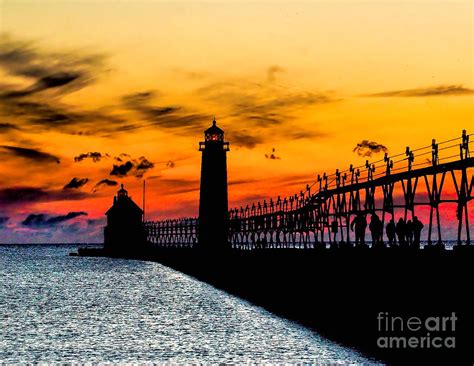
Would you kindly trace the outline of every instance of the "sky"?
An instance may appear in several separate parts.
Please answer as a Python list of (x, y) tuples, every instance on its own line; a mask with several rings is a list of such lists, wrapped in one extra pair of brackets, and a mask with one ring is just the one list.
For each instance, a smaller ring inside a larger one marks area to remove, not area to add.
[[(134, 200), (141, 205), (143, 179), (147, 185), (146, 218), (151, 220), (198, 215), (200, 156), (197, 145), (215, 117), (231, 146), (228, 156), (229, 207), (237, 207), (257, 200), (296, 193), (316, 180), (317, 175), (382, 158), (385, 151), (391, 154), (430, 144), (433, 137), (440, 141), (460, 136), (462, 130), (474, 131), (473, 34), (473, 5), (471, 1), (217, 1), (49, 1), (0, 0), (0, 243), (49, 242), (101, 242), (106, 212), (122, 182)], [(450, 221), (447, 234), (454, 233), (455, 208), (450, 207), (444, 213)], [(371, 150), (364, 141), (383, 147)], [(447, 195), (453, 195), (453, 188), (447, 184)]]

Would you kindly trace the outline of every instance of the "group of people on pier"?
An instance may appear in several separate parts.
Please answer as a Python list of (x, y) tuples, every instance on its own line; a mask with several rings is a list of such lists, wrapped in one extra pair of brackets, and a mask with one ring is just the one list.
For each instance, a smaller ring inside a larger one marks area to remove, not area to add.
[[(404, 218), (400, 218), (396, 224), (393, 218), (387, 223), (385, 230), (388, 241), (389, 247), (397, 246), (397, 243), (401, 247), (414, 247), (419, 248), (420, 244), (421, 232), (424, 226), (417, 216), (413, 216), (413, 220), (405, 220)], [(351, 230), (355, 232), (355, 244), (365, 245), (365, 239), (366, 229), (368, 225), (372, 240), (372, 246), (384, 246), (383, 237), (384, 224), (376, 213), (371, 215), (369, 224), (367, 222), (366, 216), (360, 212), (352, 221), (350, 225)]]

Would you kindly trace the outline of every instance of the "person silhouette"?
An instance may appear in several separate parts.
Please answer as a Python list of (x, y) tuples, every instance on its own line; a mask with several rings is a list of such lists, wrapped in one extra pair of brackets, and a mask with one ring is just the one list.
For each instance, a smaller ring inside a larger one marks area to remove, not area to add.
[(414, 239), (413, 244), (414, 246), (419, 248), (420, 244), (420, 242), (421, 232), (424, 226), (422, 222), (418, 220), (417, 216), (416, 215), (413, 219), (413, 229)]
[(360, 244), (363, 245), (365, 244), (365, 231), (367, 226), (367, 222), (365, 217), (362, 213), (358, 213), (351, 223), (351, 230), (356, 232), (355, 233), (355, 244), (358, 245)]
[(386, 227), (386, 233), (389, 243), (390, 246), (396, 245), (396, 228), (395, 223), (393, 217), (389, 222)]
[(333, 234), (333, 242), (336, 242), (336, 236), (338, 232), (338, 224), (337, 220), (333, 220), (331, 223), (331, 231)]
[(414, 236), (413, 228), (414, 230), (413, 225), (411, 220), (408, 220), (406, 223), (406, 238), (407, 244), (411, 246), (413, 243), (413, 234)]
[(371, 217), (369, 227), (370, 232), (371, 230), (372, 242), (372, 246), (375, 246), (381, 242), (383, 230), (382, 222), (381, 221), (377, 214), (372, 214)]
[(403, 247), (407, 246), (406, 245), (406, 224), (403, 218), (400, 218), (397, 223), (396, 228), (396, 232), (400, 246)]

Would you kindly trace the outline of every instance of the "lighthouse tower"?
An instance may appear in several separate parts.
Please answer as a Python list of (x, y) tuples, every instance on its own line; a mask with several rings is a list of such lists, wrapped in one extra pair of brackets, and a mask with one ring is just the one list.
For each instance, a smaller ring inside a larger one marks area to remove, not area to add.
[(217, 127), (215, 117), (211, 127), (204, 131), (205, 139), (199, 143), (199, 149), (202, 153), (200, 192), (199, 221), (198, 240), (199, 248), (202, 249), (217, 251), (228, 247), (228, 204), (227, 181), (226, 154), (229, 149), (229, 143), (224, 141), (224, 131)]

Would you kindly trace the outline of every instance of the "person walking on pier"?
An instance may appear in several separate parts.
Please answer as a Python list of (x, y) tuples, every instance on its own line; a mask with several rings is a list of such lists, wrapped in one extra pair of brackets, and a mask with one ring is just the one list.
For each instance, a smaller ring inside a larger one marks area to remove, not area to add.
[(397, 223), (396, 228), (396, 233), (398, 238), (399, 244), (402, 247), (406, 247), (406, 234), (407, 232), (406, 227), (406, 223), (403, 218), (400, 218)]
[(331, 231), (333, 234), (333, 242), (336, 243), (336, 237), (338, 232), (338, 228), (339, 226), (337, 221), (336, 219), (331, 222)]
[(424, 226), (422, 222), (418, 220), (417, 216), (416, 215), (413, 219), (413, 231), (414, 237), (413, 246), (419, 248), (420, 246), (420, 242), (421, 232)]
[(389, 242), (389, 246), (391, 247), (395, 245), (396, 245), (396, 228), (395, 223), (393, 217), (389, 222), (386, 227), (386, 234)]
[(362, 213), (358, 213), (351, 223), (351, 230), (356, 232), (355, 233), (355, 244), (358, 245), (364, 245), (365, 243), (365, 231), (367, 226), (367, 222), (365, 217)]
[(406, 240), (408, 245), (411, 246), (412, 246), (413, 242), (414, 231), (413, 230), (413, 224), (411, 220), (408, 220), (406, 224)]
[(372, 214), (369, 226), (369, 230), (371, 231), (372, 242), (372, 246), (375, 247), (382, 243), (383, 227), (383, 225), (378, 215), (376, 214)]

